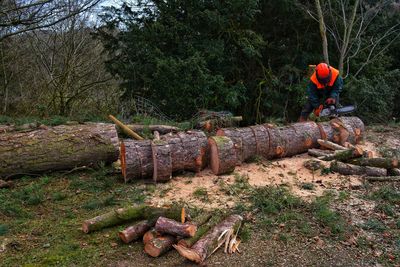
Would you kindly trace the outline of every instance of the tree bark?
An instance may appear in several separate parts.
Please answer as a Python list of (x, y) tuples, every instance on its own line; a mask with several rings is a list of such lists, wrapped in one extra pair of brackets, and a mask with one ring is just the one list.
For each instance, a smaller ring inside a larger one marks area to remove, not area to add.
[(221, 220), (221, 216), (219, 215), (213, 215), (211, 218), (211, 214), (207, 216), (201, 216), (201, 218), (195, 218), (195, 222), (194, 222), (198, 227), (196, 234), (192, 237), (179, 240), (178, 244), (182, 246), (190, 248), (194, 244), (202, 237), (212, 228), (216, 226)]
[(347, 150), (347, 148), (343, 146), (337, 144), (329, 141), (327, 140), (318, 139), (318, 144), (325, 148), (332, 150)]
[(156, 140), (151, 143), (152, 151), (153, 167), (154, 165), (153, 178), (154, 182), (165, 182), (169, 181), (172, 177), (172, 164), (171, 151), (171, 147), (166, 141), (160, 140)]
[(152, 229), (146, 232), (143, 236), (143, 243), (145, 244), (149, 242), (155, 238), (159, 237), (162, 235), (153, 228)]
[(160, 133), (161, 134), (166, 134), (179, 131), (181, 130), (177, 127), (166, 125), (148, 125), (130, 124), (125, 125), (130, 129), (136, 132), (144, 132), (148, 131), (152, 132), (156, 131)]
[(360, 144), (363, 140), (363, 136), (365, 129), (364, 123), (357, 117), (341, 117), (333, 119), (329, 122), (334, 129), (334, 135), (332, 141), (343, 146), (347, 142), (354, 144)]
[(400, 176), (395, 176), (379, 177), (368, 176), (364, 178), (366, 179), (364, 180), (371, 182), (395, 182), (400, 181)]
[(308, 155), (315, 157), (322, 157), (332, 155), (333, 153), (334, 152), (325, 150), (317, 149), (309, 149), (308, 151)]
[(319, 24), (320, 33), (322, 42), (322, 46), (324, 58), (325, 63), (329, 64), (328, 44), (327, 40), (326, 31), (326, 26), (324, 20), (324, 18), (320, 2), (319, 0), (315, 0), (315, 3), (317, 11)]
[(211, 230), (203, 237), (199, 240), (190, 248), (185, 247), (181, 245), (174, 245), (174, 247), (178, 252), (182, 256), (188, 259), (197, 263), (201, 263), (205, 261), (215, 250), (217, 248), (223, 244), (220, 243), (219, 237), (224, 233), (230, 235), (234, 234), (240, 226), (243, 219), (240, 215), (231, 215), (223, 221), (217, 225)]
[(145, 243), (144, 251), (149, 255), (153, 257), (158, 257), (164, 254), (170, 250), (172, 249), (174, 243), (175, 244), (177, 240), (178, 239), (174, 236), (170, 235), (162, 235), (164, 236), (156, 237)]
[(101, 162), (112, 163), (118, 159), (118, 148), (119, 146), (117, 132), (114, 125), (101, 123), (88, 123), (88, 124), (65, 126), (47, 127), (26, 132), (12, 132), (0, 134), (0, 177), (8, 177), (27, 174), (34, 174), (52, 171), (71, 169), (82, 166), (88, 166), (97, 164)]
[(142, 179), (152, 177), (154, 168), (153, 161), (151, 141), (149, 140), (137, 141), (129, 139), (121, 140), (120, 157), (122, 174), (126, 183), (131, 180)]
[(223, 136), (215, 136), (209, 138), (208, 143), (209, 141), (210, 161), (210, 166), (214, 174), (220, 175), (232, 172), (235, 168), (237, 161), (236, 152), (234, 148), (234, 144), (230, 138)]
[(82, 225), (82, 232), (87, 233), (99, 230), (116, 225), (131, 221), (140, 220), (157, 220), (159, 216), (164, 216), (175, 219), (179, 220), (181, 213), (181, 207), (175, 206), (167, 209), (163, 208), (157, 208), (149, 206), (143, 205), (137, 205), (128, 207), (116, 209), (104, 214), (85, 221)]
[(154, 220), (151, 221), (147, 220), (143, 220), (129, 227), (124, 230), (119, 232), (118, 235), (123, 242), (125, 243), (129, 243), (143, 237), (144, 234), (148, 231), (154, 226), (155, 222)]
[(183, 224), (174, 220), (163, 217), (159, 217), (157, 221), (155, 226), (155, 230), (163, 234), (167, 234), (175, 236), (188, 237), (193, 237), (195, 234), (197, 230), (197, 226), (191, 223), (183, 223)]
[(360, 166), (349, 164), (344, 163), (336, 161), (333, 161), (330, 166), (331, 170), (340, 174), (345, 175), (357, 175), (378, 176), (387, 176), (387, 170), (383, 168), (379, 168), (366, 166)]
[(363, 155), (363, 151), (358, 148), (351, 148), (353, 149), (340, 150), (336, 150), (333, 154), (324, 156), (319, 158), (319, 159), (327, 161), (335, 160), (345, 162), (351, 159), (364, 156)]
[(393, 158), (357, 158), (359, 159), (354, 159), (348, 162), (351, 164), (362, 166), (368, 166), (380, 168), (391, 169), (397, 168), (399, 166), (399, 162), (397, 159)]
[(112, 120), (126, 135), (130, 136), (135, 139), (138, 140), (143, 140), (143, 137), (140, 136), (135, 132), (120, 121), (118, 119), (111, 115), (109, 115), (110, 120)]

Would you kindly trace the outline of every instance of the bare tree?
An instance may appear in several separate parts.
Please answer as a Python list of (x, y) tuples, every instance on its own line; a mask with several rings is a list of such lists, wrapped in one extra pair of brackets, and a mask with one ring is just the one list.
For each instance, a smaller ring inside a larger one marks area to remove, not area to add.
[(63, 0), (2, 0), (0, 7), (0, 41), (8, 37), (22, 33), (40, 29), (47, 28), (65, 20), (78, 14), (86, 11), (98, 4), (102, 0), (93, 0), (73, 1), (78, 5), (73, 5), (73, 9), (71, 9), (71, 1)]
[[(360, 73), (365, 66), (383, 53), (396, 39), (400, 37), (400, 23), (396, 22), (392, 26), (382, 31), (380, 35), (366, 37), (366, 33), (369, 28), (377, 17), (382, 14), (382, 12), (388, 8), (393, 8), (394, 1), (387, 0), (375, 1), (373, 5), (361, 0), (355, 0), (354, 2), (343, 0), (327, 0), (322, 2), (321, 9), (325, 21), (324, 22), (326, 29), (334, 41), (339, 57), (338, 66), (340, 71), (344, 77), (347, 77), (350, 71), (350, 64), (351, 59), (356, 57), (361, 52), (366, 52), (368, 55), (359, 69), (354, 72), (356, 77)], [(307, 13), (318, 22), (321, 23), (320, 15), (307, 6), (303, 6)], [(379, 47), (380, 51), (376, 51)]]
[(317, 11), (319, 24), (321, 38), (322, 40), (322, 46), (324, 58), (325, 63), (329, 64), (328, 42), (327, 39), (326, 32), (326, 28), (323, 14), (320, 1), (319, 0), (315, 0), (315, 3)]

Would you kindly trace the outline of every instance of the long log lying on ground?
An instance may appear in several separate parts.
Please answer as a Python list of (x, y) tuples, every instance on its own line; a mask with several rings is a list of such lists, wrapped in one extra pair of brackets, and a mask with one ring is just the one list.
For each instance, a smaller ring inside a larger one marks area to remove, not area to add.
[(344, 162), (355, 158), (362, 157), (364, 151), (361, 149), (357, 147), (353, 147), (355, 148), (352, 148), (344, 150), (336, 150), (333, 154), (320, 157), (319, 159), (327, 161), (335, 160)]
[(162, 255), (172, 249), (174, 243), (175, 244), (177, 240), (178, 239), (174, 236), (170, 235), (161, 235), (163, 236), (156, 237), (145, 243), (144, 250), (147, 254), (153, 257), (158, 257)]
[(366, 166), (360, 166), (349, 164), (344, 163), (336, 161), (333, 161), (331, 164), (330, 169), (333, 171), (343, 175), (357, 175), (378, 176), (387, 176), (387, 170), (383, 168), (379, 168)]
[(121, 164), (121, 168), (122, 172), (125, 182), (136, 179), (144, 179), (152, 176), (154, 167), (153, 164), (152, 152), (151, 141), (149, 140), (137, 141), (129, 139), (121, 140), (120, 156)]
[(155, 228), (156, 231), (164, 234), (168, 234), (176, 236), (187, 237), (193, 237), (195, 234), (197, 230), (197, 226), (195, 224), (189, 223), (183, 223), (183, 224), (171, 219), (163, 217), (159, 217), (156, 223)]
[(321, 157), (328, 156), (334, 153), (332, 152), (334, 151), (330, 151), (318, 149), (309, 149), (308, 151), (308, 155), (315, 157)]
[(161, 216), (165, 216), (174, 219), (179, 220), (181, 213), (181, 207), (176, 206), (169, 208), (159, 208), (143, 205), (129, 206), (131, 207), (120, 208), (101, 215), (88, 220), (84, 221), (82, 225), (82, 231), (85, 233), (93, 232), (98, 230), (116, 225), (131, 221), (140, 220), (157, 220)]
[(210, 162), (210, 166), (214, 174), (218, 175), (232, 172), (235, 167), (237, 162), (236, 151), (234, 148), (234, 144), (230, 138), (223, 136), (215, 136), (209, 138)]
[(203, 237), (199, 240), (190, 248), (185, 247), (181, 245), (174, 245), (174, 248), (178, 251), (180, 255), (188, 259), (197, 263), (201, 263), (203, 262), (222, 245), (227, 242), (228, 243), (232, 236), (236, 234), (240, 226), (243, 219), (240, 215), (231, 215), (212, 229)]
[(146, 131), (154, 132), (156, 131), (160, 133), (161, 134), (167, 134), (173, 132), (177, 132), (181, 130), (177, 127), (166, 125), (148, 125), (130, 124), (125, 125), (130, 129), (136, 132), (148, 132)]
[(395, 182), (400, 181), (400, 176), (394, 176), (378, 177), (368, 176), (364, 178), (366, 179), (364, 180), (371, 182)]
[(119, 232), (118, 235), (123, 242), (125, 243), (129, 243), (143, 237), (144, 234), (148, 231), (154, 226), (155, 222), (154, 220), (143, 220), (129, 227), (124, 230)]
[(94, 123), (76, 125), (49, 127), (37, 129), (26, 132), (12, 132), (0, 134), (0, 177), (8, 177), (26, 174), (35, 174), (44, 172), (71, 169), (81, 166), (89, 166), (97, 164), (101, 162), (112, 163), (118, 159), (118, 149), (119, 145), (117, 132), (114, 124)]
[(319, 141), (317, 141), (319, 145), (328, 149), (335, 150), (346, 150), (347, 148), (343, 146), (337, 144), (327, 140), (319, 139), (317, 140)]
[(355, 165), (364, 166), (368, 166), (380, 168), (391, 169), (396, 168), (400, 165), (398, 159), (392, 158), (358, 158), (350, 161), (348, 162)]

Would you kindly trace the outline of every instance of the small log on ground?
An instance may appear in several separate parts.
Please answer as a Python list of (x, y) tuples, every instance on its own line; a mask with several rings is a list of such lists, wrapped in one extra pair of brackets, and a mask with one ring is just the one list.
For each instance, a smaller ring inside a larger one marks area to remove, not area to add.
[(329, 150), (328, 152), (328, 150), (314, 149), (309, 149), (308, 151), (308, 155), (315, 157), (321, 157), (328, 156), (332, 154), (333, 154), (333, 152)]
[(387, 170), (383, 168), (379, 168), (366, 166), (360, 166), (349, 164), (344, 163), (336, 161), (333, 161), (331, 164), (330, 169), (333, 171), (343, 175), (357, 175), (378, 176), (387, 176)]
[(207, 220), (204, 220), (208, 218), (207, 217), (195, 218), (195, 223), (198, 227), (196, 234), (192, 237), (179, 240), (178, 244), (182, 246), (190, 248), (212, 228), (216, 226), (221, 220), (221, 215), (215, 215), (215, 213), (212, 217)]
[(153, 170), (153, 178), (154, 182), (165, 182), (169, 181), (172, 177), (172, 164), (171, 151), (171, 147), (166, 141), (160, 140), (153, 141), (151, 146), (152, 148)]
[(207, 154), (208, 142), (207, 137), (204, 132), (200, 131), (189, 131), (185, 132), (179, 132), (175, 134), (170, 134), (161, 136), (161, 140), (167, 142), (171, 147), (172, 172), (185, 170), (198, 172), (202, 170), (207, 165), (208, 159), (208, 152)]
[(118, 159), (118, 155), (119, 141), (116, 129), (113, 124), (95, 123), (88, 123), (79, 125), (47, 127), (25, 132), (9, 132), (0, 134), (0, 177), (9, 177), (27, 174), (36, 174), (51, 171), (66, 170), (78, 167), (95, 165), (101, 162), (108, 163), (112, 163)]
[(162, 235), (153, 228), (152, 229), (146, 232), (143, 236), (143, 243), (145, 244), (154, 239), (155, 238), (159, 237)]
[(388, 169), (388, 174), (391, 176), (400, 176), (400, 169), (396, 168), (394, 169)]
[(101, 215), (88, 220), (84, 221), (82, 225), (82, 232), (87, 233), (99, 230), (105, 228), (131, 221), (140, 220), (157, 220), (161, 216), (166, 216), (166, 217), (179, 220), (181, 213), (181, 207), (175, 206), (167, 209), (165, 208), (157, 208), (149, 206), (142, 205), (129, 206), (131, 207), (120, 208)]
[(191, 223), (183, 223), (183, 224), (174, 220), (163, 217), (159, 217), (156, 223), (155, 227), (156, 231), (157, 231), (164, 234), (168, 234), (176, 236), (187, 237), (193, 237), (195, 234), (197, 230), (197, 226)]
[(347, 148), (343, 146), (337, 144), (329, 141), (327, 140), (318, 139), (317, 141), (319, 145), (328, 149), (335, 150), (347, 150)]
[(5, 188), (11, 188), (13, 185), (14, 184), (10, 181), (8, 181), (0, 180), (0, 189)]
[[(202, 263), (213, 253), (221, 246), (227, 242), (228, 243), (232, 236), (235, 235), (240, 226), (243, 219), (240, 215), (231, 215), (224, 220), (213, 228), (204, 236), (200, 239), (190, 248), (185, 247), (181, 245), (174, 245), (174, 248), (178, 251), (180, 255), (188, 259), (197, 263)], [(223, 239), (221, 235), (225, 237)]]
[(164, 236), (157, 237), (145, 243), (144, 250), (147, 254), (153, 257), (158, 257), (162, 255), (172, 249), (174, 243), (175, 244), (177, 240), (178, 239), (174, 236), (170, 235), (162, 235)]
[(160, 133), (161, 134), (166, 134), (179, 131), (181, 130), (177, 127), (166, 125), (145, 125), (133, 124), (129, 124), (125, 126), (129, 127), (128, 128), (136, 132), (144, 132), (149, 131), (154, 132), (156, 131)]
[(139, 179), (143, 179), (147, 178), (152, 177), (154, 168), (153, 163), (151, 141), (149, 140), (138, 141), (129, 139), (121, 140), (120, 155), (121, 165), (121, 169), (125, 182), (132, 180)]
[(364, 152), (362, 149), (355, 147), (353, 148), (348, 149), (344, 150), (336, 150), (333, 154), (324, 156), (319, 158), (319, 159), (327, 161), (335, 160), (344, 162), (355, 158), (362, 157)]
[(396, 182), (400, 181), (400, 176), (392, 176), (380, 177), (376, 177), (369, 176), (365, 177), (365, 180), (369, 182)]
[(225, 174), (234, 171), (237, 161), (236, 152), (234, 146), (234, 144), (230, 138), (223, 136), (215, 136), (208, 139), (210, 155), (210, 166), (214, 174), (219, 175)]
[(398, 159), (392, 158), (356, 158), (358, 159), (353, 159), (348, 162), (351, 164), (362, 166), (368, 166), (380, 168), (391, 169), (397, 168), (399, 166), (399, 162)]
[(143, 235), (153, 227), (155, 223), (155, 221), (143, 220), (129, 227), (124, 230), (119, 232), (118, 235), (123, 242), (125, 243), (129, 243), (143, 237)]

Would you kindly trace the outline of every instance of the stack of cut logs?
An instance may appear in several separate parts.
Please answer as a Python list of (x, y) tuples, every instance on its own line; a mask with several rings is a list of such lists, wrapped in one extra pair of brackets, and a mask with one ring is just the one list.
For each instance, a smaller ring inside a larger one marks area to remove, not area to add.
[(309, 149), (308, 154), (315, 157), (319, 160), (327, 161), (331, 161), (330, 167), (331, 171), (344, 175), (359, 175), (364, 176), (365, 180), (372, 182), (377, 181), (400, 181), (400, 172), (398, 159), (392, 158), (375, 157), (371, 151), (367, 151), (356, 145), (355, 146), (346, 142), (341, 145), (325, 140), (318, 139), (318, 142), (324, 150), (320, 149)]
[(202, 263), (222, 245), (225, 249), (224, 253), (234, 253), (239, 250), (240, 239), (237, 237), (243, 218), (238, 215), (229, 215), (204, 213), (187, 222), (186, 220), (190, 218), (183, 207), (158, 208), (142, 205), (137, 205), (118, 209), (91, 219), (84, 222), (82, 226), (83, 232), (87, 233), (132, 221), (138, 221), (124, 230), (119, 232), (118, 235), (122, 242), (128, 243), (142, 239), (144, 244), (144, 251), (149, 255), (153, 257), (157, 257), (174, 248), (185, 258), (198, 263)]
[[(319, 147), (317, 140), (321, 139), (341, 144), (347, 143), (356, 144), (362, 139), (364, 128), (362, 121), (356, 117), (343, 117), (322, 123), (308, 122), (279, 127), (267, 124), (240, 128), (219, 129), (215, 136), (208, 138), (204, 132), (198, 131), (176, 132), (176, 128), (157, 127), (162, 130), (173, 131), (152, 140), (146, 140), (118, 139), (118, 134), (114, 124), (96, 123), (79, 124), (50, 127), (36, 125), (25, 129), (16, 129), (10, 126), (1, 127), (0, 138), (0, 177), (6, 177), (35, 174), (44, 172), (78, 168), (95, 165), (101, 162), (110, 163), (120, 159), (122, 175), (126, 181), (151, 178), (156, 182), (165, 182), (170, 180), (173, 173), (184, 170), (197, 172), (209, 165), (214, 173), (218, 175), (228, 173), (234, 170), (236, 166), (257, 156), (269, 159), (286, 157), (306, 152), (311, 148)], [(139, 128), (130, 127), (129, 131)], [(112, 117), (120, 125), (119, 121)]]

